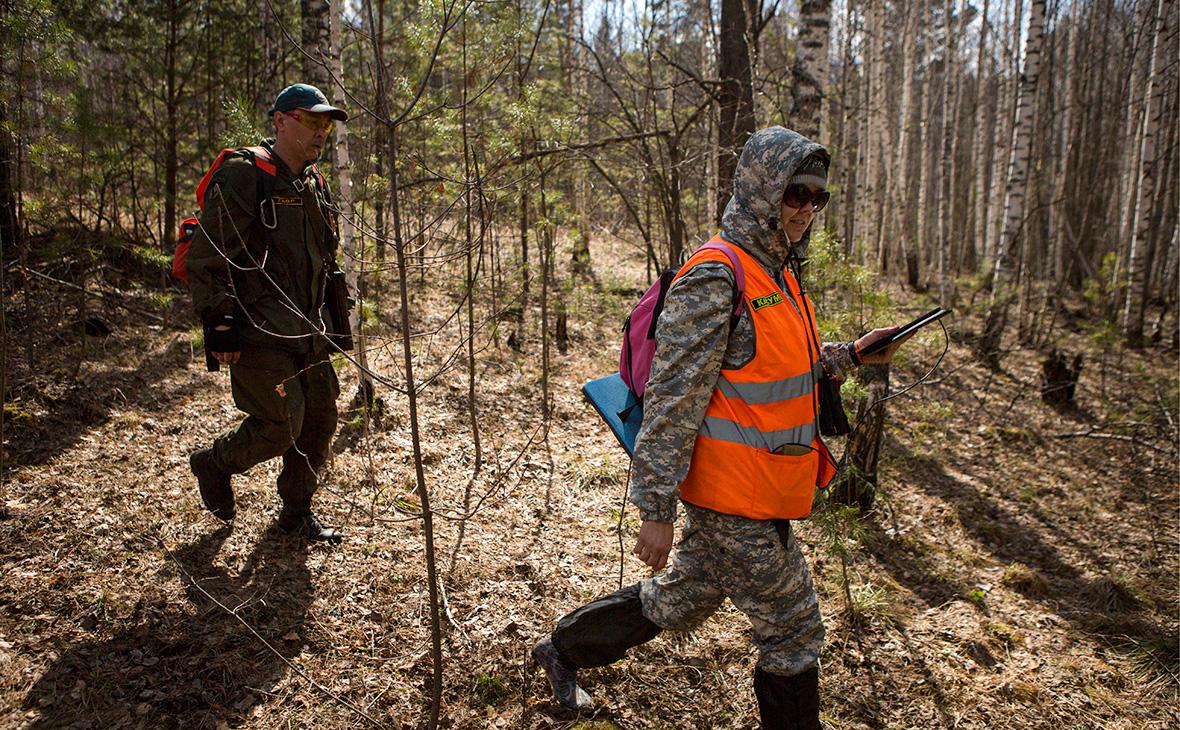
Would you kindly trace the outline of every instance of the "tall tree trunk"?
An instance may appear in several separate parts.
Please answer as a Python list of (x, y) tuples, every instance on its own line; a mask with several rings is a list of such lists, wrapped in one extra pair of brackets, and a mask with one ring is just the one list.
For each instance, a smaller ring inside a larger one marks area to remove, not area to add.
[[(998, 121), (995, 126), (994, 157), (998, 165), (1011, 160), (1013, 150), (1012, 146), (1020, 88), (1020, 60), (1017, 53), (1006, 53), (1009, 63), (997, 90), (997, 111)], [(999, 214), (1005, 200), (1006, 188), (996, 183), (1001, 170), (997, 169), (993, 175), (992, 196), (989, 206), (993, 213), (994, 220), (990, 225), (987, 238), (988, 264), (994, 270), (994, 261), (998, 254), (999, 244), (1005, 217)], [(1013, 0), (1011, 17), (1007, 17), (1005, 27), (1007, 48), (1020, 49), (1021, 23), (1023, 8), (1023, 0)]]
[(954, 26), (954, 0), (943, 0), (944, 44), (941, 123), (941, 149), (938, 169), (940, 189), (936, 214), (938, 229), (937, 258), (937, 271), (938, 301), (948, 306), (947, 290), (948, 286), (948, 258), (950, 258), (953, 189), (952, 169), (953, 165), (953, 144), (956, 133), (954, 97), (957, 71), (957, 36)]
[(870, 33), (871, 43), (869, 60), (870, 68), (868, 111), (869, 117), (868, 125), (870, 162), (866, 171), (866, 176), (872, 208), (870, 219), (872, 223), (868, 233), (872, 237), (866, 242), (876, 254), (879, 271), (885, 273), (888, 269), (888, 245), (884, 233), (884, 221), (886, 214), (886, 195), (893, 165), (888, 163), (886, 154), (888, 105), (886, 93), (887, 61), (885, 52), (886, 12), (885, 0), (873, 0), (871, 7)]
[(1072, 179), (1074, 151), (1079, 139), (1075, 129), (1078, 117), (1075, 110), (1077, 102), (1077, 84), (1072, 71), (1079, 52), (1082, 30), (1080, 26), (1081, 15), (1077, 0), (1071, 0), (1067, 33), (1064, 67), (1067, 71), (1065, 82), (1065, 98), (1061, 106), (1062, 112), (1060, 143), (1058, 147), (1057, 180), (1052, 207), (1051, 244), (1049, 271), (1051, 278), (1058, 283), (1058, 289), (1064, 283), (1066, 268), (1067, 228), (1073, 224), (1068, 215), (1070, 207), (1067, 195), (1071, 188), (1068, 182)]
[(831, 0), (803, 0), (800, 5), (799, 30), (795, 63), (793, 68), (792, 93), (793, 103), (790, 116), (791, 127), (814, 142), (823, 140), (823, 112), (829, 69), (828, 49), (830, 29)]
[(174, 239), (177, 228), (176, 221), (177, 196), (178, 158), (179, 143), (177, 119), (179, 112), (178, 67), (180, 9), (178, 0), (168, 0), (167, 37), (165, 52), (165, 102), (166, 106), (164, 163), (165, 167), (165, 212), (159, 239), (162, 245)]
[(916, 88), (918, 43), (925, 26), (925, 13), (923, 4), (907, 4), (903, 10), (905, 16), (903, 32), (902, 69), (902, 89), (894, 148), (901, 152), (901, 160), (890, 192), (892, 221), (887, 237), (899, 243), (899, 262), (911, 287), (917, 287), (916, 275), (917, 267), (913, 251), (913, 201), (917, 200), (916, 184), (921, 186), (922, 174), (913, 175), (915, 151), (915, 137), (912, 126), (916, 116)]
[[(1139, 89), (1146, 86), (1149, 61), (1143, 59), (1151, 54), (1142, 54), (1143, 41), (1150, 38), (1155, 0), (1136, 0), (1131, 42), (1128, 46), (1128, 86), (1124, 140), (1141, 140), (1146, 94), (1140, 96)], [(1131, 154), (1124, 154), (1121, 158), (1123, 173), (1120, 178), (1120, 194), (1117, 199), (1124, 201), (1119, 211), (1120, 233), (1115, 267), (1111, 273), (1110, 288), (1112, 296), (1119, 297), (1124, 263), (1124, 251), (1128, 251), (1135, 233), (1135, 214), (1141, 176), (1141, 144), (1123, 146), (1123, 150), (1129, 150)], [(1113, 312), (1117, 305), (1112, 301), (1110, 307)]]
[(329, 0), (300, 0), (301, 17), (302, 73), (304, 81), (324, 91), (328, 91), (330, 83), (329, 64), (333, 47), (331, 43), (331, 20), (332, 14)]
[(981, 260), (985, 260), (988, 253), (986, 245), (986, 232), (988, 228), (988, 207), (990, 183), (994, 148), (985, 141), (992, 137), (987, 121), (995, 116), (988, 111), (989, 83), (985, 75), (985, 69), (991, 66), (986, 44), (991, 31), (989, 0), (984, 0), (976, 67), (975, 90), (975, 120), (973, 132), (973, 146), (970, 168), (974, 176), (973, 235), (972, 242), (973, 260), (972, 268), (978, 266)]
[(983, 332), (977, 343), (977, 353), (982, 360), (993, 366), (998, 366), (1000, 342), (1004, 331), (1013, 288), (1013, 269), (1016, 263), (1025, 216), (1025, 200), (1029, 163), (1029, 150), (1043, 38), (1045, 0), (1032, 0), (1030, 7), (1030, 19), (1024, 56), (1024, 70), (1021, 75), (1004, 207), (1004, 224), (999, 243), (992, 285), (991, 301)]
[(8, 100), (0, 100), (0, 253), (10, 254), (15, 250), (20, 224), (18, 213), (15, 182), (16, 164), (15, 151), (17, 146), (14, 132), (8, 126)]
[(732, 189), (732, 180), (738, 158), (747, 138), (756, 130), (751, 61), (751, 42), (755, 42), (751, 23), (758, 19), (751, 16), (750, 0), (721, 0), (721, 21), (718, 71), (721, 81), (718, 95), (719, 115), (718, 146), (718, 206), (714, 216), (719, 223)]
[(1160, 126), (1165, 85), (1162, 78), (1156, 78), (1165, 62), (1162, 56), (1165, 21), (1170, 17), (1173, 0), (1157, 0), (1151, 25), (1150, 62), (1144, 96), (1144, 116), (1140, 141), (1140, 167), (1134, 219), (1134, 237), (1131, 242), (1131, 251), (1128, 262), (1128, 290), (1123, 315), (1123, 327), (1128, 347), (1139, 347), (1143, 345), (1143, 321), (1145, 305), (1148, 294), (1146, 271), (1149, 255), (1152, 216), (1150, 209), (1155, 190), (1154, 184), (1158, 176), (1155, 140)]
[[(376, 35), (371, 35), (377, 98), (377, 114), (386, 134), (390, 206), (399, 287), (401, 340), (404, 370), (404, 382), (408, 408), (416, 489), (422, 510), (422, 523), (430, 621), (432, 670), (430, 715), (427, 728), (433, 730), (438, 727), (442, 704), (443, 666), (440, 596), (430, 491), (426, 484), (417, 401), (418, 389), (414, 368), (406, 245), (401, 215), (398, 156), (398, 127), (392, 120), (381, 46)], [(370, 27), (374, 27), (372, 0), (365, 3)]]
[[(355, 358), (358, 369), (358, 402), (371, 409), (375, 399), (375, 384), (370, 374), (363, 317), (365, 252), (364, 236), (357, 236), (353, 222), (355, 214), (351, 176), (352, 169), (349, 130), (346, 122), (338, 122), (335, 127), (334, 152), (334, 172), (338, 182), (340, 218), (340, 263), (346, 275), (350, 290), (355, 293), (357, 304), (350, 314), (350, 327), (354, 334)], [(329, 55), (332, 74), (339, 80), (343, 79), (343, 33), (345, 0), (331, 0), (326, 18), (331, 25)], [(324, 85), (321, 89), (338, 99), (344, 99), (345, 87)], [(307, 29), (306, 15), (303, 29)], [(305, 7), (316, 3), (305, 3)]]

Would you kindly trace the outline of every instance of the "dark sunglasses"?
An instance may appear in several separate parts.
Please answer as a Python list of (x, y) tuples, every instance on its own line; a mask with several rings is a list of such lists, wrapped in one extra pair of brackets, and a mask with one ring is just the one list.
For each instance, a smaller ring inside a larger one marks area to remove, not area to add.
[(811, 191), (806, 185), (798, 184), (793, 184), (786, 187), (783, 198), (783, 202), (788, 208), (800, 209), (810, 202), (814, 211), (818, 212), (824, 208), (830, 199), (830, 194), (827, 190)]

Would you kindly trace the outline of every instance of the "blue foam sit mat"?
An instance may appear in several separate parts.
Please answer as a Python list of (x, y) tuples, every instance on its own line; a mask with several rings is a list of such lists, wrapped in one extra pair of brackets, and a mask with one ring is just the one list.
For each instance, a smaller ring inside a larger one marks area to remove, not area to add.
[(582, 389), (584, 394), (610, 428), (614, 435), (629, 455), (633, 455), (635, 442), (643, 416), (642, 406), (638, 403), (617, 372), (610, 375), (587, 382)]

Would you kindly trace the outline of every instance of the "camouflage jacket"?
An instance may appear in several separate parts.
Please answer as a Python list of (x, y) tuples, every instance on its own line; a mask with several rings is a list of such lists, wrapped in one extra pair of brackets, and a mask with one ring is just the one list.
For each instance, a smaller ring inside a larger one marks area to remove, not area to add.
[(259, 233), (256, 172), (250, 161), (241, 155), (228, 158), (214, 174), (187, 261), (195, 313), (203, 322), (216, 315), (233, 314), (241, 329), (242, 345), (303, 353), (313, 349), (313, 331), (323, 331), (322, 309), (326, 280), (335, 259), (337, 243), (329, 202), (321, 197), (309, 166), (296, 175), (276, 153), (272, 155), (277, 171), (273, 198), (275, 223), (268, 252)]
[[(725, 264), (707, 261), (691, 268), (670, 287), (656, 330), (656, 349), (644, 399), (644, 418), (636, 442), (628, 495), (645, 520), (671, 522), (676, 519), (679, 486), (688, 473), (697, 434), (721, 368), (740, 368), (754, 358), (756, 339), (750, 311), (746, 308), (731, 334), (730, 322), (735, 281), (731, 269)], [(828, 158), (824, 148), (778, 126), (752, 135), (743, 151), (734, 178), (734, 194), (723, 216), (722, 236), (751, 255), (782, 288), (784, 264), (792, 250), (799, 257), (806, 251), (808, 234), (792, 246), (782, 234), (777, 222), (782, 193), (791, 174), (812, 153)], [(821, 355), (822, 365), (831, 376), (841, 377), (852, 365), (847, 343), (823, 343)]]

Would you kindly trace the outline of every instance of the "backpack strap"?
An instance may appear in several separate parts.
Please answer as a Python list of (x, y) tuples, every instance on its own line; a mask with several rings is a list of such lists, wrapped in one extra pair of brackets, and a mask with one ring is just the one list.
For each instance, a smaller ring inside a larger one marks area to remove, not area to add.
[(243, 148), (240, 152), (250, 159), (256, 171), (256, 200), (259, 207), (259, 219), (260, 227), (268, 249), (270, 234), (277, 226), (277, 214), (273, 198), (277, 175), (277, 168), (272, 158), (269, 150), (261, 146)]
[(698, 251), (707, 249), (719, 251), (725, 255), (729, 261), (733, 270), (735, 278), (735, 286), (733, 298), (733, 311), (730, 326), (731, 333), (736, 326), (745, 307), (745, 274), (741, 260), (730, 244), (717, 238), (708, 242), (697, 249)]

